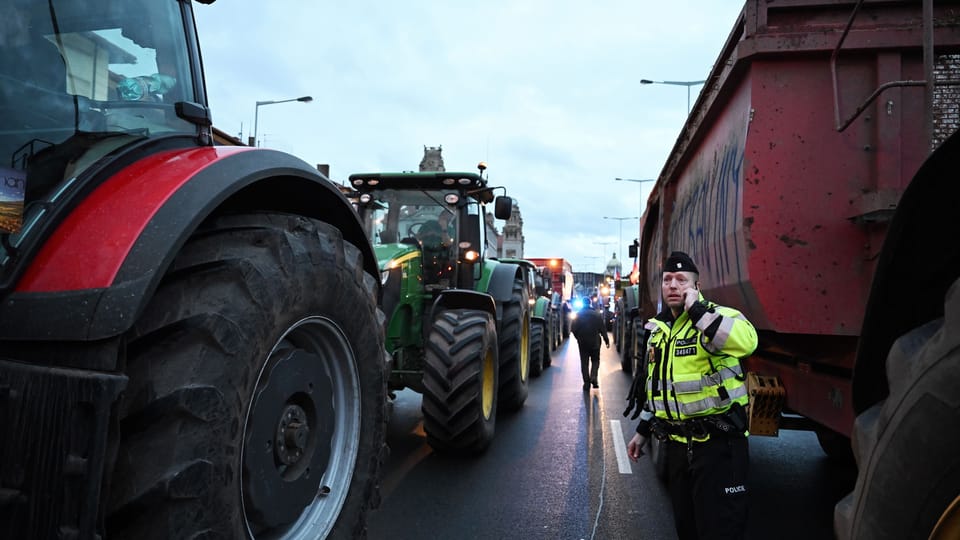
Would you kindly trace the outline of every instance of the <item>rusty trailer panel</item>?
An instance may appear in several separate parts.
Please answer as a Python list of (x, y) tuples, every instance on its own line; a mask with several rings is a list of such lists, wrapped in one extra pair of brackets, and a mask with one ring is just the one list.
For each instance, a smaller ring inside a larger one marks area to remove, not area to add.
[[(842, 392), (848, 392), (859, 335), (874, 273), (889, 222), (906, 187), (937, 141), (925, 122), (925, 87), (888, 87), (843, 132), (837, 130), (835, 112), (846, 118), (886, 81), (924, 80), (920, 2), (866, 1), (846, 34), (843, 50), (832, 64), (833, 53), (856, 1), (822, 0), (748, 1), (725, 45), (659, 177), (641, 222), (641, 305), (646, 318), (658, 312), (660, 261), (673, 249), (688, 251), (698, 263), (706, 297), (745, 311), (761, 333), (761, 345), (753, 361), (775, 366), (795, 383), (787, 391), (787, 406), (844, 434), (849, 433), (853, 417), (849, 398), (841, 401), (839, 415), (822, 395), (803, 396), (835, 387), (820, 378), (844, 382)], [(960, 2), (937, 2), (933, 35), (939, 55), (960, 53)], [(954, 102), (934, 104), (934, 109), (958, 105)], [(954, 70), (957, 61), (937, 64)], [(835, 72), (838, 101), (835, 111)]]

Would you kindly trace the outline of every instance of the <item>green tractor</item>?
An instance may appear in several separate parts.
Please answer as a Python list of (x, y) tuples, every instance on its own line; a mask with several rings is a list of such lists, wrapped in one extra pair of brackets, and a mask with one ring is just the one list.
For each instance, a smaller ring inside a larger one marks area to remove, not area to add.
[(494, 202), (494, 215), (499, 219), (509, 218), (513, 200), (505, 196), (494, 197), (494, 190), (480, 174), (462, 172), (355, 173), (348, 178), (355, 192), (357, 210), (378, 257), (382, 284), (380, 306), (388, 318), (385, 345), (393, 360), (389, 386), (391, 391), (409, 388), (423, 395), (422, 408), (427, 442), (437, 451), (473, 455), (486, 449), (494, 435), (496, 413), (518, 410), (527, 399), (530, 368), (530, 293), (522, 267), (492, 259), (495, 238), (488, 237), (486, 205)]
[(551, 318), (555, 316), (551, 306), (551, 290), (545, 281), (543, 275), (534, 263), (525, 259), (499, 258), (500, 262), (515, 264), (519, 265), (523, 270), (529, 292), (529, 303), (531, 307), (530, 346), (530, 375), (538, 378), (542, 371), (551, 365), (551, 353), (553, 349), (555, 326)]

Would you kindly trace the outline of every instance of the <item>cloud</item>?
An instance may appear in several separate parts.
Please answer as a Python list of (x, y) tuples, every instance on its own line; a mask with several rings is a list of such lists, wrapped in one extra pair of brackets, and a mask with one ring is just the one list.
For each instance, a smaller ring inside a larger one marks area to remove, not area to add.
[[(621, 257), (627, 243), (637, 235), (637, 221), (606, 220), (602, 217), (636, 216), (651, 185), (612, 181), (614, 177), (651, 178), (659, 174), (686, 118), (687, 96), (685, 87), (639, 84), (639, 80), (698, 80), (706, 77), (743, 6), (742, 2), (678, 0), (667, 3), (612, 0), (599, 3), (535, 0), (492, 0), (483, 3), (391, 2), (338, 2), (223, 0), (210, 6), (194, 3), (215, 126), (231, 134), (252, 133), (256, 101), (312, 96), (313, 103), (287, 103), (260, 107), (256, 128), (268, 145), (297, 155), (311, 164), (327, 163), (336, 182), (355, 172), (415, 170), (425, 146), (443, 145), (446, 168), (474, 171), (478, 161), (487, 161), (489, 177), (517, 200), (523, 214), (527, 256), (562, 256), (584, 269), (600, 269), (613, 250)], [(691, 102), (700, 88), (691, 88)]]

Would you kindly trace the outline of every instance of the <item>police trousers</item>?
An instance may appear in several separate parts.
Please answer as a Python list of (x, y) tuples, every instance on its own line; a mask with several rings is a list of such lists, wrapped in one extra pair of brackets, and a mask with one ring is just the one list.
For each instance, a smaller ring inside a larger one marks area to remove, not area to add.
[(745, 538), (748, 509), (748, 478), (749, 454), (747, 437), (738, 434), (729, 436), (715, 435), (705, 442), (695, 442), (691, 445), (674, 441), (666, 441), (666, 452), (668, 472), (668, 490), (671, 497), (677, 534), (680, 540), (739, 540)]

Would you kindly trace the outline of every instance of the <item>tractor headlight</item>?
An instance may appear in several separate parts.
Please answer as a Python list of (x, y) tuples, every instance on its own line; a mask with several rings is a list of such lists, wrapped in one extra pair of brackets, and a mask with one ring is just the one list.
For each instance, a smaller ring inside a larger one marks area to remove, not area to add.
[(390, 275), (390, 269), (386, 269), (381, 272), (381, 283), (382, 285), (386, 285)]

